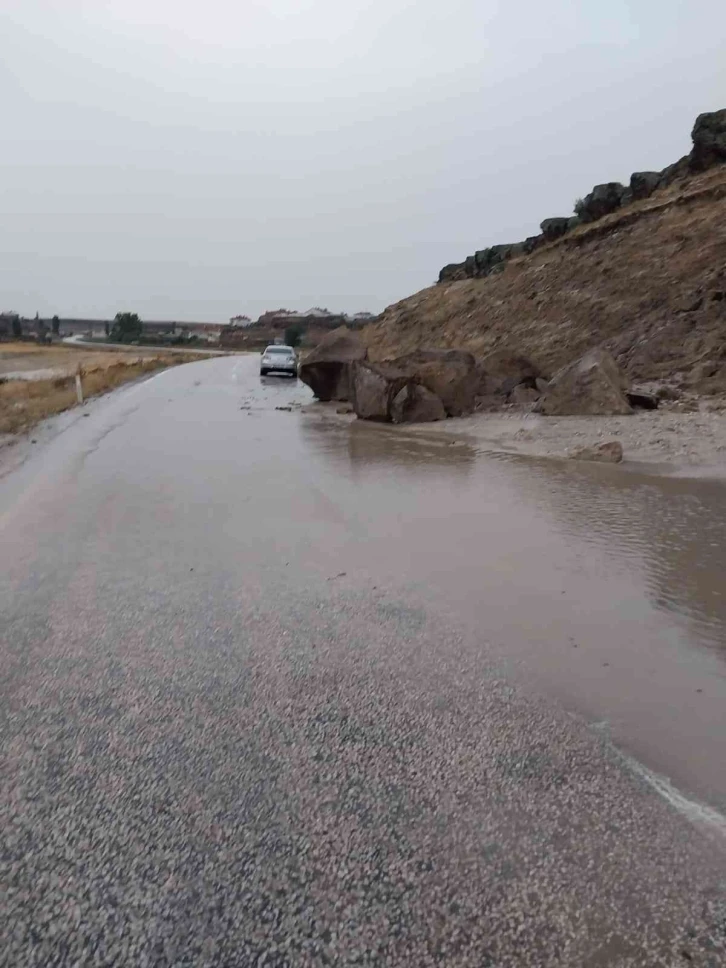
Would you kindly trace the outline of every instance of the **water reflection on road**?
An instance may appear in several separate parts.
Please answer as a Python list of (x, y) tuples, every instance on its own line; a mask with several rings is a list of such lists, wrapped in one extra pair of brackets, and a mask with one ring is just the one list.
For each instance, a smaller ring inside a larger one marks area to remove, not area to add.
[(411, 435), (397, 429), (354, 422), (344, 425), (313, 412), (301, 416), (300, 432), (310, 463), (308, 471), (344, 511), (350, 537), (343, 549), (350, 566), (367, 570), (381, 582), (402, 583), (451, 611), (452, 619), (472, 626), (485, 646), (573, 709), (606, 726), (618, 742), (683, 789), (726, 809), (726, 486), (719, 482), (660, 478), (616, 468), (485, 454), (470, 442), (445, 435)]

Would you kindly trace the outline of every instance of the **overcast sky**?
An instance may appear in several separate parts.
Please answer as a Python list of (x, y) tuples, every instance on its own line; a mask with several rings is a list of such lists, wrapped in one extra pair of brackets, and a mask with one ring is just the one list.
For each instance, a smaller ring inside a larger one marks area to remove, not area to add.
[(279, 307), (374, 311), (435, 281), (440, 266), (488, 245), (533, 235), (544, 217), (570, 214), (574, 200), (600, 181), (627, 179), (633, 170), (662, 168), (689, 150), (691, 124), (699, 112), (726, 107), (726, 3), (715, 0), (334, 0), (0, 0), (0, 308), (28, 314), (106, 316), (127, 308), (148, 319), (220, 320)]

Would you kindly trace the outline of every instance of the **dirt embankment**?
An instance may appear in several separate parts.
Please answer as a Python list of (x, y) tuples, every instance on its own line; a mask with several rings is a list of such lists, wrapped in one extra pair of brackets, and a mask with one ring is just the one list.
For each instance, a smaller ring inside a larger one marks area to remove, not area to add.
[(594, 223), (584, 225), (531, 254), (508, 261), (502, 271), (487, 277), (434, 285), (390, 307), (363, 332), (373, 359), (391, 358), (421, 347), (464, 347), (479, 355), (506, 348), (530, 357), (551, 374), (598, 344), (609, 349), (633, 382), (668, 379), (708, 395), (726, 393), (726, 164), (687, 178)]
[(66, 347), (42, 347), (24, 343), (0, 343), (0, 434), (12, 434), (28, 430), (45, 418), (62, 412), (77, 404), (75, 372), (80, 372), (84, 399), (96, 396), (162, 368), (191, 361), (188, 355), (166, 353), (159, 355), (94, 352), (82, 352)]

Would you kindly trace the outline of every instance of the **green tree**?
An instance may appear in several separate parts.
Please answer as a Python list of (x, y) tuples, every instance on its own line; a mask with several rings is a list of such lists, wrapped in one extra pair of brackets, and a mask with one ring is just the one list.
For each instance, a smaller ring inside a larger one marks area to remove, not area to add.
[(136, 341), (141, 337), (143, 327), (141, 321), (136, 313), (125, 312), (121, 312), (116, 314), (110, 335), (111, 340), (116, 342), (129, 343)]
[(55, 336), (59, 335), (60, 323), (60, 318), (55, 314), (52, 318), (51, 325), (52, 332)]
[(303, 328), (298, 323), (285, 328), (284, 336), (286, 345), (293, 347), (297, 347), (301, 341), (303, 333)]
[(13, 337), (18, 338), (22, 338), (22, 323), (20, 318), (18, 315), (14, 315), (12, 319), (12, 325), (11, 323), (12, 333)]

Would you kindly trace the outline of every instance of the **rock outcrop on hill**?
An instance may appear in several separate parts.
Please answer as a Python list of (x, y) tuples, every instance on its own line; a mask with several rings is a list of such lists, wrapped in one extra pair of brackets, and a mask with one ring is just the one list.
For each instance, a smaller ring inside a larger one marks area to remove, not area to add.
[(529, 253), (542, 245), (560, 238), (580, 225), (597, 221), (635, 201), (649, 198), (657, 189), (667, 187), (677, 180), (693, 173), (701, 172), (726, 161), (726, 108), (718, 111), (699, 115), (692, 130), (692, 151), (677, 162), (658, 172), (634, 172), (628, 186), (615, 182), (600, 184), (576, 203), (574, 216), (545, 218), (540, 225), (540, 235), (531, 237), (521, 242), (495, 245), (477, 252), (460, 263), (449, 264), (440, 269), (439, 282), (443, 283), (469, 278), (480, 278), (501, 270), (507, 261)]
[[(610, 353), (631, 384), (668, 381), (670, 390), (710, 395), (726, 394), (726, 110), (700, 116), (694, 128), (692, 152), (663, 172), (635, 172), (618, 207), (603, 215), (619, 195), (616, 182), (582, 199), (583, 220), (573, 229), (569, 218), (543, 222), (546, 235), (511, 247), (493, 246), (443, 273), (444, 281), (392, 305), (363, 332), (371, 360), (398, 359), (423, 347), (455, 348), (472, 351), (485, 375), (478, 391), (479, 403), (490, 394), (492, 406), (500, 406), (502, 383), (509, 394), (518, 385), (517, 399), (546, 393), (546, 379), (598, 346)], [(499, 353), (499, 366), (522, 357), (533, 369), (525, 378), (520, 370), (499, 374), (496, 367), (481, 360)], [(630, 393), (629, 406), (657, 405), (657, 398)]]

